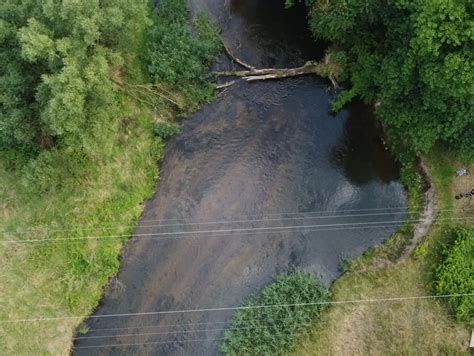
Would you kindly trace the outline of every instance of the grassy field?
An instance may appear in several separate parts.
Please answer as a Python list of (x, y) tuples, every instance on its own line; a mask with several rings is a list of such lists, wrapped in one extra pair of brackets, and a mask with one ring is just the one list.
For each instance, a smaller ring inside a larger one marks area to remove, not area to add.
[[(160, 159), (163, 147), (161, 140), (153, 136), (150, 125), (153, 121), (152, 113), (129, 104), (124, 97), (121, 117), (116, 130), (111, 130), (101, 146), (104, 159), (89, 167), (83, 175), (67, 182), (58, 182), (56, 188), (45, 193), (35, 193), (34, 182), (25, 179), (20, 172), (16, 174), (0, 164), (0, 214), (2, 240), (19, 240), (53, 238), (70, 238), (94, 235), (128, 235), (142, 211), (142, 201), (152, 193), (158, 174), (156, 162)], [(0, 243), (1, 273), (2, 286), (0, 290), (0, 320), (70, 315), (87, 315), (100, 299), (103, 287), (111, 276), (118, 270), (119, 262), (118, 257), (126, 237), (121, 239), (33, 243)], [(80, 320), (65, 321), (14, 323), (0, 324), (0, 354), (67, 354), (71, 344), (73, 332)], [(55, 229), (68, 229), (68, 231), (55, 231)]]
[[(309, 335), (299, 339), (296, 355), (330, 355), (339, 354), (362, 355), (414, 355), (419, 354), (442, 355), (458, 355), (467, 354), (470, 334), (467, 326), (455, 321), (453, 313), (444, 301), (424, 300), (417, 301), (356, 304), (343, 304), (330, 307), (314, 325)], [(398, 264), (395, 259), (408, 235), (408, 230), (403, 229), (383, 245), (377, 247), (351, 263), (349, 270), (331, 286), (332, 300), (341, 300), (381, 298), (404, 296), (432, 295), (433, 291), (430, 287), (433, 269), (438, 263), (437, 258), (448, 228), (456, 223), (452, 221), (442, 219), (471, 215), (474, 210), (474, 201), (466, 199), (454, 200), (455, 194), (470, 190), (474, 184), (473, 175), (457, 178), (453, 172), (462, 164), (455, 157), (439, 149), (434, 151), (426, 160), (434, 181), (437, 195), (437, 204), (440, 211), (437, 223), (432, 227), (428, 236), (417, 248), (414, 254)], [(470, 165), (469, 171), (474, 172), (474, 165)], [(469, 221), (457, 223), (469, 225)]]

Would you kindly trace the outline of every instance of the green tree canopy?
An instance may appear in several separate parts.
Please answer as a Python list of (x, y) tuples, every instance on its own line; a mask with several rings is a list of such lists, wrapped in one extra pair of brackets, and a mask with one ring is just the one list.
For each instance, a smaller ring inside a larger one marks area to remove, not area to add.
[(147, 0), (117, 0), (111, 1), (89, 0), (3, 0), (0, 5), (0, 147), (18, 148), (31, 151), (54, 146), (65, 147), (87, 147), (87, 140), (113, 117), (115, 100), (114, 89), (109, 78), (109, 67), (122, 64), (122, 52), (147, 22)]
[(409, 1), (405, 0), (314, 0), (311, 5), (310, 18), (310, 28), (316, 37), (333, 41), (335, 57), (343, 66), (352, 83), (352, 87), (343, 94), (334, 107), (339, 108), (350, 99), (356, 96), (376, 105), (376, 112), (386, 127), (395, 144), (413, 148), (416, 152), (426, 152), (439, 140), (453, 143), (474, 153), (474, 50), (473, 46), (474, 32), (473, 2), (466, 0)]

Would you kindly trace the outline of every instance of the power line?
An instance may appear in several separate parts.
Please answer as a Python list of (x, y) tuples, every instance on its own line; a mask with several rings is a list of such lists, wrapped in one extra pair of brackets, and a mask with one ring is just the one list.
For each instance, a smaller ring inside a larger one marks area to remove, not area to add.
[[(232, 328), (204, 329), (185, 330), (171, 331), (160, 332), (138, 333), (131, 334), (111, 335), (87, 336), (74, 338), (74, 340), (85, 340), (93, 339), (116, 338), (128, 337), (145, 336), (159, 335), (182, 334), (195, 333), (206, 332), (210, 332), (230, 330), (239, 330), (252, 329), (257, 327), (256, 324), (255, 326), (241, 327)], [(272, 324), (275, 325), (277, 324)]]
[[(330, 227), (345, 226), (349, 225), (352, 227), (363, 225), (372, 225), (376, 227), (379, 224), (399, 224), (407, 222), (420, 222), (427, 219), (420, 218), (418, 219), (413, 219), (395, 220), (383, 221), (352, 223), (323, 224), (303, 225), (278, 226), (268, 227), (258, 227), (231, 229), (200, 230), (192, 231), (157, 232), (153, 233), (128, 234), (120, 235), (108, 235), (86, 236), (63, 238), (35, 239), (15, 240), (1, 240), (0, 243), (37, 243), (54, 241), (55, 242), (65, 241), (101, 239), (122, 238), (127, 238), (131, 236), (143, 238), (144, 237), (169, 236), (168, 238), (173, 238), (170, 236), (175, 236), (174, 238), (183, 238), (186, 236), (179, 236), (183, 235), (214, 234), (219, 233), (227, 233), (263, 231), (288, 230), (297, 228), (310, 229), (308, 228)], [(437, 221), (446, 220), (466, 220), (474, 218), (474, 216), (467, 216), (463, 217), (443, 218), (436, 219)], [(284, 231), (276, 231), (280, 233)], [(158, 240), (158, 238), (152, 238)]]
[[(201, 325), (219, 325), (232, 324), (235, 320), (232, 319), (224, 321), (205, 322), (193, 323), (182, 323), (159, 325), (161, 324), (148, 325), (144, 325), (129, 327), (107, 328), (92, 328), (87, 330), (87, 333), (94, 333), (108, 331), (133, 330), (134, 329), (148, 329), (176, 327), (189, 327)], [(263, 326), (275, 326), (279, 322), (291, 321), (294, 318), (286, 317), (273, 317), (267, 321), (264, 316), (256, 318), (249, 318), (259, 324), (252, 327)], [(232, 327), (229, 328), (215, 329), (199, 329), (177, 330), (166, 331), (161, 333), (166, 334), (199, 332), (210, 331), (228, 330), (241, 329)], [(110, 335), (86, 336), (75, 337), (74, 339), (87, 339), (106, 338), (121, 337), (125, 335), (111, 334)], [(307, 320), (310, 324), (325, 325), (330, 324), (330, 321), (312, 320)], [(140, 336), (145, 334), (139, 333), (129, 334), (128, 335)], [(452, 317), (457, 315), (455, 314), (444, 314), (444, 316)], [(473, 316), (474, 314), (469, 314), (466, 316)]]
[[(231, 326), (227, 328), (209, 329), (208, 328), (204, 329), (179, 330), (160, 332), (153, 332), (112, 335), (86, 336), (73, 338), (75, 340), (94, 340), (110, 338), (136, 337), (147, 336), (182, 334), (183, 334), (225, 331), (242, 330), (251, 330), (260, 327), (272, 327), (270, 328), (286, 327), (285, 321), (290, 321), (294, 319), (288, 317), (274, 318), (268, 321), (263, 318), (251, 318), (259, 324), (245, 327), (235, 327)], [(329, 321), (314, 320), (307, 320), (307, 323), (320, 327), (324, 325), (328, 325), (332, 323)], [(187, 324), (187, 325), (214, 324), (229, 324), (234, 320), (228, 320), (230, 321)], [(164, 327), (159, 325), (154, 325), (152, 326), (146, 326), (126, 328), (114, 328), (111, 330), (135, 329), (137, 328)], [(90, 346), (105, 347), (111, 347), (111, 345), (92, 345)], [(88, 331), (95, 330), (110, 330), (112, 329), (91, 329)], [(457, 314), (448, 314), (445, 316), (454, 316)], [(124, 344), (114, 344), (114, 346), (119, 346)], [(182, 325), (184, 324), (175, 324), (169, 326)], [(172, 342), (179, 342), (179, 340), (169, 341)], [(141, 344), (142, 343), (138, 343), (137, 346)]]
[(139, 343), (117, 344), (100, 345), (84, 346), (79, 346), (73, 348), (75, 349), (81, 349), (102, 348), (110, 347), (123, 346), (138, 346), (147, 345), (166, 344), (179, 342), (183, 343), (200, 342), (213, 342), (226, 340), (227, 338), (223, 337), (225, 338), (209, 339), (205, 339), (183, 340), (173, 340), (165, 341), (149, 342)]
[[(351, 227), (337, 228), (337, 227), (328, 229), (304, 228), (303, 230), (283, 231), (272, 231), (275, 233), (286, 233), (299, 232), (332, 231), (352, 229), (382, 228), (397, 227), (399, 223), (394, 223), (394, 225), (378, 225)], [(53, 242), (78, 242), (83, 240), (109, 238), (99, 236), (90, 238), (84, 237), (73, 238), (51, 239), (18, 240), (10, 240), (0, 241), (0, 243), (14, 243)], [(198, 237), (190, 235), (184, 236), (175, 236), (158, 238), (153, 236), (159, 236), (160, 233), (152, 233), (145, 236), (139, 236), (141, 240), (159, 240), (180, 239)], [(230, 236), (237, 237), (253, 235), (267, 234), (271, 232), (263, 231), (257, 232), (241, 232), (237, 234), (220, 234), (210, 236), (212, 237), (228, 237)], [(113, 236), (113, 238), (123, 238), (134, 237), (138, 235), (128, 235), (124, 236)], [(300, 226), (294, 226), (295, 229)]]
[[(327, 213), (332, 213), (358, 211), (374, 211), (397, 210), (401, 210), (400, 213), (406, 212), (407, 206), (403, 206), (401, 207), (389, 207), (367, 208), (350, 209), (328, 210), (313, 211), (301, 212), (290, 212), (274, 213), (252, 214), (236, 216), (228, 217), (231, 218), (236, 218), (263, 217), (267, 216), (296, 215), (300, 215), (318, 213), (322, 214)], [(140, 222), (154, 222), (177, 221), (199, 221), (198, 218), (184, 218), (166, 219), (139, 219)], [(22, 230), (24, 231), (39, 230), (44, 228), (41, 226), (36, 226)], [(72, 231), (76, 229), (65, 229), (59, 231)], [(52, 227), (51, 225), (46, 225), (48, 229)], [(2, 232), (7, 232), (7, 230), (3, 228)], [(447, 210), (456, 210), (454, 209), (444, 209)]]
[(179, 314), (188, 313), (217, 312), (223, 311), (242, 310), (255, 309), (299, 307), (309, 306), (324, 305), (352, 304), (363, 303), (395, 302), (400, 301), (407, 301), (427, 299), (434, 299), (449, 298), (469, 296), (474, 296), (474, 292), (470, 293), (451, 294), (439, 295), (428, 295), (420, 296), (398, 297), (362, 299), (335, 301), (312, 302), (306, 303), (281, 304), (248, 306), (240, 306), (213, 308), (193, 309), (158, 311), (147, 312), (127, 313), (112, 314), (92, 315), (72, 316), (54, 317), (7, 320), (9, 319), (0, 320), (0, 323), (13, 323), (36, 322), (50, 321), (67, 320), (83, 319), (87, 318), (92, 319), (98, 319), (114, 317), (133, 317), (138, 316), (161, 315)]
[[(408, 206), (400, 206), (398, 207), (388, 207), (366, 208), (345, 209), (325, 210), (315, 210), (303, 212), (295, 212), (293, 211), (289, 212), (271, 213), (259, 214), (255, 214), (235, 216), (229, 218), (240, 218), (254, 216), (271, 216), (292, 215), (296, 215), (318, 213), (335, 213), (339, 212), (360, 211), (370, 211), (393, 210), (406, 210)], [(149, 219), (145, 219), (141, 220), (142, 222), (151, 221), (174, 221), (191, 220), (188, 218), (176, 218), (174, 219), (163, 219), (159, 220)]]
[[(140, 329), (163, 328), (177, 327), (190, 326), (209, 325), (226, 324), (232, 323), (232, 319), (225, 321), (199, 322), (195, 323), (180, 323), (160, 325), (161, 324), (148, 325), (144, 325), (128, 327), (108, 328), (91, 328), (87, 330), (87, 333), (91, 332), (93, 333), (97, 332), (110, 331), (123, 330)], [(265, 318), (252, 318), (252, 320), (259, 321), (265, 321)], [(288, 319), (288, 317), (283, 318), (273, 318), (273, 320), (281, 320)]]
[[(333, 218), (356, 217), (391, 215), (405, 214), (410, 215), (417, 214), (423, 210), (418, 211), (408, 212), (404, 211), (379, 213), (338, 215), (327, 215), (307, 216), (287, 218), (256, 219), (236, 220), (203, 221), (192, 223), (159, 224), (147, 225), (121, 225), (102, 227), (91, 227), (68, 229), (52, 229), (32, 228), (27, 230), (41, 230), (41, 232), (67, 232), (83, 230), (108, 230), (115, 229), (120, 227), (124, 228), (128, 227), (132, 227), (136, 229), (156, 227), (167, 227), (184, 226), (209, 225), (243, 223), (278, 221), (308, 220), (313, 219), (326, 219)], [(8, 232), (10, 234), (20, 234), (25, 233), (26, 230), (21, 230)], [(146, 220), (151, 222), (154, 220)], [(156, 220), (157, 223), (160, 220)]]
[[(85, 333), (93, 333), (107, 331), (114, 331), (138, 329), (147, 329), (171, 327), (188, 327), (202, 325), (215, 325), (230, 324), (235, 321), (231, 319), (225, 321), (204, 322), (198, 323), (180, 323), (164, 325), (154, 324), (156, 325), (145, 325), (130, 327), (88, 329)], [(288, 316), (274, 317), (268, 320), (263, 316), (250, 318), (251, 320), (261, 325), (268, 326), (277, 324), (277, 322), (294, 321), (294, 319)], [(160, 332), (160, 333), (167, 334), (193, 332), (216, 331), (234, 329), (233, 326), (229, 328), (215, 329), (205, 329), (175, 330)], [(107, 337), (120, 337), (123, 335), (111, 334), (110, 335), (88, 336), (82, 336), (76, 337), (73, 339), (93, 339)], [(142, 335), (140, 332), (135, 334), (127, 334), (127, 336), (136, 335)], [(313, 323), (317, 321), (311, 319), (306, 321), (308, 322)], [(319, 325), (323, 323), (318, 320)]]
[[(112, 230), (120, 227), (125, 228), (129, 227), (137, 229), (138, 228), (161, 227), (184, 226), (202, 225), (234, 223), (257, 222), (275, 221), (294, 220), (318, 219), (365, 216), (390, 215), (404, 214), (411, 215), (419, 213), (424, 211), (424, 209), (418, 209), (413, 211), (409, 211), (405, 210), (387, 213), (357, 214), (322, 215), (310, 216), (305, 216), (290, 218), (251, 219), (241, 220), (228, 220), (208, 221), (188, 222), (184, 223), (143, 225), (138, 224), (134, 225), (122, 225), (108, 226), (104, 227), (104, 225), (76, 228), (62, 229), (50, 228), (46, 228), (38, 226), (16, 231), (9, 231), (6, 229), (1, 230), (2, 232), (10, 234), (20, 234), (25, 233), (28, 231), (34, 231), (38, 230), (42, 232), (67, 232), (87, 230)], [(147, 220), (139, 220), (139, 222), (157, 222), (166, 221), (166, 219), (162, 220), (156, 220), (151, 219)], [(305, 213), (283, 213), (280, 215), (291, 215), (300, 214), (298, 215), (310, 214), (311, 212)], [(455, 211), (461, 209), (460, 207), (456, 209), (439, 209), (436, 211)], [(180, 221), (197, 220), (197, 219), (184, 219), (168, 219), (171, 220)], [(384, 211), (392, 208), (375, 208), (376, 211)], [(370, 209), (354, 209), (346, 211), (359, 211), (368, 210)], [(254, 217), (263, 215), (253, 215)], [(343, 212), (344, 210), (338, 211)]]

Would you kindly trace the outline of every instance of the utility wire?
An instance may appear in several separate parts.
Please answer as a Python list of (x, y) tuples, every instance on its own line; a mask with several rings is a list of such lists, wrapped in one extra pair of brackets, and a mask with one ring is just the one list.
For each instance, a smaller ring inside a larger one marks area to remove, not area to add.
[[(413, 219), (395, 220), (370, 222), (325, 224), (299, 225), (265, 227), (252, 227), (248, 228), (226, 229), (205, 230), (185, 231), (163, 232), (116, 235), (107, 235), (87, 236), (64, 238), (33, 239), (17, 240), (0, 240), (0, 243), (23, 243), (44, 242), (55, 241), (53, 242), (78, 240), (105, 239), (117, 238), (140, 237), (173, 236), (179, 236), (176, 238), (185, 238), (182, 235), (214, 234), (219, 233), (233, 233), (238, 232), (288, 230), (299, 228), (310, 228), (329, 227), (346, 226), (348, 225), (352, 227), (363, 225), (391, 224), (395, 224), (409, 222), (420, 222), (427, 219), (420, 218), (418, 219)], [(474, 216), (467, 216), (463, 217), (443, 218), (436, 219), (437, 221), (446, 220), (468, 220), (474, 218)], [(284, 231), (276, 231), (280, 233)]]
[[(189, 323), (185, 323), (181, 322), (182, 323), (168, 324), (162, 325), (158, 324), (150, 325), (144, 325), (128, 327), (108, 328), (91, 328), (87, 330), (87, 333), (91, 332), (93, 333), (107, 331), (129, 330), (136, 329), (142, 329), (161, 328), (182, 327), (206, 325), (210, 325), (227, 324), (232, 323), (232, 319), (224, 321), (217, 321)], [(264, 322), (266, 318), (262, 317), (257, 318), (252, 318), (252, 320), (259, 322)], [(272, 319), (271, 321), (288, 319), (288, 317), (281, 318), (277, 317)]]
[(241, 310), (255, 309), (299, 307), (322, 305), (355, 304), (362, 303), (372, 303), (389, 302), (408, 301), (428, 299), (455, 298), (454, 297), (474, 296), (474, 291), (471, 293), (449, 294), (441, 295), (427, 295), (419, 296), (397, 297), (347, 300), (337, 301), (329, 301), (302, 303), (282, 304), (247, 306), (240, 306), (213, 308), (193, 309), (175, 310), (127, 313), (111, 314), (72, 316), (50, 317), (36, 318), (7, 320), (9, 319), (0, 320), (1, 324), (12, 323), (38, 322), (49, 321), (68, 320), (83, 319), (87, 318), (92, 319), (98, 319), (114, 317), (130, 317), (154, 315), (165, 315), (191, 313), (216, 312), (224, 311)]
[[(170, 327), (188, 327), (202, 325), (222, 325), (234, 323), (233, 319), (225, 321), (206, 322), (196, 323), (182, 323), (162, 325), (157, 324), (151, 325), (145, 325), (130, 327), (108, 328), (92, 328), (87, 330), (87, 333), (94, 333), (106, 331), (114, 331), (140, 329), (150, 329)], [(266, 320), (264, 316), (256, 318), (252, 318), (250, 319), (258, 324), (251, 327), (266, 326), (275, 326), (279, 322), (291, 321), (294, 319), (290, 317), (274, 317), (270, 320)], [(231, 326), (227, 328), (215, 329), (196, 329), (170, 330), (157, 333), (160, 334), (164, 334), (187, 333), (213, 331), (243, 329), (240, 327), (233, 327)], [(149, 335), (149, 333), (135, 333), (131, 334), (112, 334), (93, 336), (83, 336), (75, 337), (74, 340), (81, 339), (116, 338), (124, 336), (134, 336)], [(319, 326), (331, 324), (331, 321), (311, 320), (307, 320), (307, 322)], [(444, 316), (452, 317), (457, 315), (456, 314), (444, 314)], [(466, 316), (474, 316), (474, 314), (469, 314)]]
[[(270, 231), (272, 232), (265, 231), (251, 232), (253, 231), (245, 232), (238, 232), (235, 234), (214, 234), (210, 236), (203, 235), (199, 236), (185, 235), (187, 236), (179, 236), (159, 237), (159, 233), (154, 233), (146, 234), (146, 236), (139, 236), (139, 240), (160, 240), (179, 239), (201, 237), (237, 237), (253, 235), (259, 235), (271, 233), (287, 233), (302, 232), (300, 233), (319, 231), (332, 231), (352, 229), (383, 228), (398, 227), (400, 223), (393, 223), (393, 225), (378, 225), (351, 227), (345, 227), (339, 228), (337, 227), (325, 229), (307, 228), (300, 230), (296, 229), (300, 226), (294, 226), (295, 230), (289, 231)], [(55, 242), (80, 242), (84, 240), (97, 239), (104, 239), (109, 237), (104, 237), (99, 236), (95, 237), (60, 238), (24, 240), (8, 240), (0, 241), (0, 243), (14, 243)], [(137, 236), (132, 234), (133, 235), (115, 236), (109, 238), (129, 238)]]
[[(256, 324), (255, 326), (222, 328), (214, 329), (204, 329), (184, 330), (172, 331), (158, 332), (138, 333), (115, 335), (107, 335), (91, 336), (77, 337), (73, 340), (85, 340), (94, 339), (117, 338), (127, 337), (148, 336), (159, 335), (182, 334), (195, 333), (220, 331), (231, 330), (240, 330), (253, 329), (257, 327)], [(272, 325), (277, 325), (276, 323)]]
[[(304, 215), (312, 212), (304, 213), (292, 213), (305, 216), (289, 218), (252, 219), (240, 220), (229, 220), (207, 221), (190, 222), (169, 224), (165, 224), (141, 225), (142, 222), (160, 222), (166, 220), (139, 220), (139, 223), (134, 225), (122, 225), (108, 226), (104, 227), (104, 225), (76, 228), (62, 229), (50, 228), (44, 229), (46, 228), (38, 226), (21, 230), (9, 231), (6, 229), (1, 230), (2, 232), (10, 234), (20, 234), (27, 233), (27, 231), (34, 231), (38, 230), (42, 232), (67, 232), (89, 230), (110, 230), (118, 228), (136, 228), (134, 229), (153, 227), (162, 227), (185, 226), (201, 225), (222, 224), (253, 222), (279, 221), (292, 220), (320, 219), (348, 217), (370, 216), (385, 215), (396, 215), (400, 214), (413, 215), (424, 211), (424, 209), (419, 209), (412, 211), (406, 211), (406, 209), (401, 211), (380, 213), (362, 214), (348, 214), (328, 215)], [(448, 211), (456, 211), (462, 208), (458, 208), (456, 209), (438, 209), (439, 212)], [(182, 221), (191, 221), (197, 219), (187, 219), (183, 218)], [(382, 208), (377, 211), (384, 211), (391, 208)], [(289, 213), (281, 214), (284, 215), (293, 215)], [(350, 211), (358, 211), (356, 208)], [(255, 217), (260, 215), (252, 215)]]
[[(387, 215), (398, 215), (403, 214), (410, 215), (417, 214), (423, 210), (418, 211), (408, 212), (405, 211), (379, 213), (361, 214), (335, 215), (327, 215), (307, 216), (287, 218), (254, 219), (240, 220), (230, 220), (208, 221), (169, 224), (137, 225), (121, 225), (102, 227), (89, 227), (69, 229), (46, 229), (38, 228), (34, 229), (43, 232), (67, 232), (89, 230), (109, 230), (119, 228), (124, 228), (131, 227), (136, 229), (156, 227), (169, 227), (184, 226), (207, 225), (245, 223), (279, 221), (307, 220), (316, 219), (326, 219), (333, 218), (354, 217), (376, 216)], [(16, 231), (7, 232), (10, 234), (23, 234), (26, 230), (18, 230)], [(150, 222), (154, 220), (146, 220)]]
[(179, 342), (181, 343), (202, 342), (213, 342), (226, 340), (227, 338), (223, 337), (225, 338), (209, 339), (205, 339), (183, 340), (173, 340), (165, 341), (149, 342), (139, 343), (117, 344), (100, 345), (84, 346), (78, 346), (73, 348), (76, 349), (83, 349), (102, 348), (113, 347), (122, 346), (120, 347), (127, 346), (125, 347), (134, 346), (152, 345), (163, 344), (175, 343)]
[[(317, 213), (334, 213), (350, 211), (371, 211), (394, 210), (400, 210), (404, 211), (408, 208), (405, 206), (398, 207), (386, 207), (368, 208), (346, 209), (330, 210), (326, 210), (299, 212), (290, 211), (292, 212), (271, 213), (251, 214), (246, 215), (234, 216), (228, 218), (236, 218), (261, 217), (269, 216), (292, 215), (297, 215)], [(156, 219), (140, 219), (141, 222), (148, 222), (152, 221), (154, 222), (177, 221), (185, 221), (200, 220), (197, 218), (190, 218), (182, 217), (182, 218)], [(35, 227), (31, 227), (30, 229), (42, 228), (40, 225)], [(52, 225), (47, 225), (50, 227)]]
[[(115, 331), (139, 329), (147, 329), (171, 327), (188, 327), (206, 325), (219, 325), (232, 323), (234, 320), (230, 319), (225, 321), (203, 322), (199, 323), (182, 323), (163, 325), (156, 324), (154, 325), (145, 325), (130, 327), (88, 329), (85, 333), (93, 333), (107, 331)], [(268, 326), (277, 324), (277, 322), (285, 322), (294, 320), (292, 317), (286, 316), (273, 317), (269, 320), (263, 316), (250, 318), (259, 325)], [(230, 328), (225, 328), (221, 329), (195, 329), (173, 330), (165, 331), (161, 333), (168, 334), (185, 332), (187, 331), (192, 332), (196, 331), (199, 332), (210, 331), (227, 330)], [(106, 334), (108, 335), (90, 336), (79, 336), (73, 339), (92, 339), (106, 337), (119, 337), (122, 335), (112, 334)], [(310, 323), (315, 323), (316, 321), (312, 319), (306, 321)], [(143, 335), (140, 333), (135, 334), (126, 334), (129, 335)], [(318, 320), (319, 325), (323, 323)], [(328, 322), (324, 322), (325, 325)]]
[[(276, 318), (267, 322), (263, 319), (252, 319), (255, 321), (259, 322), (259, 325), (253, 325), (245, 327), (235, 327), (212, 329), (204, 329), (182, 330), (166, 332), (155, 332), (113, 335), (89, 336), (73, 338), (75, 340), (81, 340), (100, 339), (111, 338), (134, 337), (162, 335), (182, 334), (197, 333), (240, 330), (251, 330), (260, 327), (260, 326), (276, 328), (281, 327), (286, 327), (285, 323), (278, 324), (277, 321), (284, 322), (292, 319), (288, 317)], [(319, 320), (307, 320), (312, 325), (316, 325), (319, 327), (331, 324), (330, 320), (323, 322)], [(126, 345), (124, 344), (102, 345), (83, 346), (76, 347), (76, 348), (97, 347), (108, 347)], [(227, 323), (233, 322), (232, 321), (210, 323), (210, 324)], [(168, 342), (180, 342), (180, 340), (174, 340)], [(455, 314), (447, 314), (447, 316), (455, 316)], [(138, 343), (133, 345), (134, 347), (142, 344)], [(205, 324), (203, 323), (195, 323), (198, 324)], [(319, 330), (318, 334), (322, 332)], [(122, 327), (117, 329), (123, 329)], [(227, 337), (222, 338), (226, 339)]]

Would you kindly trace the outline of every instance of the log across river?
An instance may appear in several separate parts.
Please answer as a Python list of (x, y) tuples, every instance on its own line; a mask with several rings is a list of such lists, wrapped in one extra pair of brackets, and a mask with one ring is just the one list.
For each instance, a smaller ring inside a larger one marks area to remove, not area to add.
[[(230, 307), (239, 305), (245, 297), (269, 283), (274, 275), (295, 265), (320, 275), (327, 284), (340, 274), (342, 261), (359, 255), (394, 232), (405, 215), (405, 193), (398, 179), (398, 168), (380, 140), (380, 134), (368, 109), (360, 104), (354, 104), (335, 116), (330, 115), (330, 102), (334, 94), (328, 82), (312, 75), (275, 81), (249, 82), (238, 80), (213, 102), (207, 105), (184, 122), (182, 133), (168, 141), (161, 169), (161, 176), (154, 195), (146, 204), (143, 216), (133, 234), (156, 234), (152, 238), (132, 237), (124, 252), (120, 271), (110, 284), (95, 316), (117, 314)], [(304, 9), (283, 10), (283, 1), (267, 0), (190, 0), (191, 11), (205, 10), (218, 23), (227, 46), (237, 57), (257, 68), (299, 68), (309, 60), (321, 60), (325, 44), (315, 45), (306, 30)], [(76, 340), (76, 355), (94, 355), (210, 355), (218, 353), (220, 340), (233, 312), (223, 311), (92, 318), (87, 321), (90, 331)], [(217, 71), (242, 70), (223, 55), (212, 70)]]

